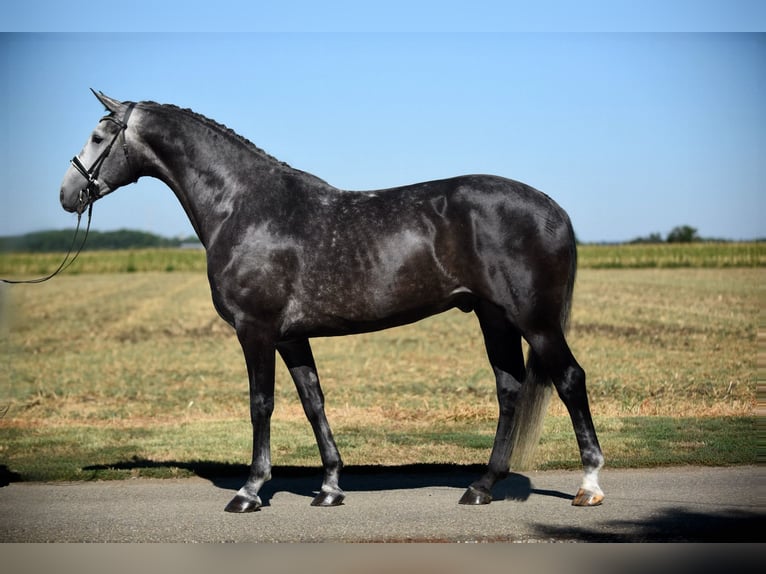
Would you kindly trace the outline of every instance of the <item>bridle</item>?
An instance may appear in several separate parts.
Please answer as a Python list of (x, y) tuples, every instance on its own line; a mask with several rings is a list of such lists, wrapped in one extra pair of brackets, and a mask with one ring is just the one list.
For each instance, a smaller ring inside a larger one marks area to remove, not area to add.
[[(117, 125), (119, 129), (113, 136), (109, 143), (94, 161), (90, 168), (86, 169), (78, 156), (74, 156), (71, 161), (72, 166), (86, 179), (86, 186), (79, 193), (79, 205), (77, 210), (79, 214), (92, 205), (101, 196), (98, 192), (99, 185), (98, 176), (104, 162), (109, 155), (117, 139), (122, 135), (122, 149), (130, 172), (135, 175), (136, 171), (132, 167), (126, 139), (124, 134), (128, 126), (128, 120), (136, 104), (130, 102), (121, 120), (111, 115), (103, 117), (100, 122), (109, 121)], [(136, 181), (137, 177), (133, 178), (132, 182)]]
[[(0, 282), (9, 284), (40, 283), (47, 281), (70, 266), (78, 257), (87, 239), (91, 223), (93, 203), (102, 196), (98, 192), (99, 183), (97, 178), (104, 162), (109, 155), (118, 137), (122, 136), (122, 146), (128, 168), (133, 177), (132, 182), (138, 181), (137, 173), (132, 165), (126, 139), (124, 134), (128, 126), (128, 120), (136, 104), (130, 102), (121, 120), (109, 115), (102, 118), (99, 122), (109, 121), (117, 125), (119, 129), (113, 136), (109, 143), (94, 161), (90, 169), (86, 169), (78, 156), (74, 156), (71, 161), (72, 166), (87, 180), (86, 186), (79, 191), (77, 214), (78, 218), (76, 229), (67, 253), (64, 259), (55, 271), (44, 277), (27, 280), (20, 280), (0, 279)], [(85, 234), (74, 256), (70, 259), (79, 232), (82, 213), (88, 209), (88, 219)]]

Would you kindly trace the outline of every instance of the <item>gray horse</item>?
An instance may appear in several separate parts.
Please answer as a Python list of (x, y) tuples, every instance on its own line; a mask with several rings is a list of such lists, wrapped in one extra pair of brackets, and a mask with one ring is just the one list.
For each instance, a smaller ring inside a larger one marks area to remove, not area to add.
[[(175, 192), (206, 250), (209, 281), (216, 310), (236, 331), (244, 353), (249, 377), (253, 448), (250, 476), (225, 509), (236, 513), (260, 508), (259, 489), (271, 477), (270, 420), (274, 405), (275, 354), (279, 353), (289, 369), (318, 443), (324, 471), (323, 484), (312, 505), (327, 506), (342, 504), (345, 495), (338, 484), (342, 462), (325, 415), (324, 401), (309, 338), (367, 332), (409, 323), (454, 307), (477, 315), (496, 382), (500, 414), (487, 472), (467, 488), (460, 504), (488, 504), (492, 499), (491, 488), (508, 473), (512, 452), (515, 459), (536, 444), (551, 382), (571, 416), (585, 475), (572, 504), (591, 507), (604, 500), (597, 475), (604, 462), (589, 409), (584, 372), (575, 359), (565, 339), (576, 269), (576, 243), (568, 215), (548, 196), (520, 182), (488, 175), (470, 175), (369, 192), (347, 192), (276, 160), (229, 129), (191, 111), (151, 102), (120, 102), (98, 92), (97, 97), (108, 110), (65, 175), (61, 189), (61, 202), (66, 211), (82, 213), (101, 197), (144, 176), (159, 178)], [(522, 350), (522, 337), (531, 347), (526, 365)]]

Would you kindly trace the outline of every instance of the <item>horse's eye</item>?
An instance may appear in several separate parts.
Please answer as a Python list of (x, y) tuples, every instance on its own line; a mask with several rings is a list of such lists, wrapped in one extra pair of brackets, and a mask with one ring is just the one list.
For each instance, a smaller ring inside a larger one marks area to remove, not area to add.
[(91, 139), (94, 144), (100, 144), (103, 140), (103, 139), (100, 135), (94, 134), (93, 134)]

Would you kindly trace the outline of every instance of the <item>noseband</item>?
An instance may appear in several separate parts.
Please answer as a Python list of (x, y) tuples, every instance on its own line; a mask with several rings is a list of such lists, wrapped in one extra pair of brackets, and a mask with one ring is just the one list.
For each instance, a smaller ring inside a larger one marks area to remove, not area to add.
[[(122, 147), (129, 170), (133, 173), (136, 173), (132, 168), (126, 140), (124, 134), (128, 126), (128, 120), (136, 104), (130, 102), (122, 119), (122, 121), (110, 115), (101, 119), (99, 123), (105, 121), (109, 121), (117, 125), (119, 129), (114, 135), (109, 143), (99, 155), (88, 170), (77, 156), (74, 156), (71, 161), (72, 166), (86, 179), (87, 183), (85, 187), (80, 190), (78, 213), (81, 213), (101, 196), (98, 192), (99, 183), (97, 178), (103, 163), (109, 155), (118, 137), (122, 134)], [(131, 180), (135, 182), (137, 178)]]

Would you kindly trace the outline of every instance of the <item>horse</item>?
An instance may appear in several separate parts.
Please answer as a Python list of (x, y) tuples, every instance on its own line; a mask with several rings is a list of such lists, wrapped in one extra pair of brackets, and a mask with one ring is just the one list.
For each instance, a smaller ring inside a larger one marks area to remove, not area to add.
[[(469, 486), (458, 503), (476, 505), (491, 503), (493, 485), (509, 474), (512, 460), (523, 460), (535, 447), (552, 387), (569, 410), (585, 476), (571, 504), (594, 507), (604, 500), (597, 476), (604, 462), (589, 408), (584, 371), (573, 356), (565, 336), (571, 307), (577, 262), (576, 241), (568, 214), (547, 195), (521, 182), (491, 175), (467, 175), (372, 191), (342, 191), (316, 176), (282, 163), (230, 129), (188, 109), (149, 101), (123, 102), (92, 91), (107, 110), (64, 176), (59, 196), (63, 209), (80, 215), (102, 197), (143, 177), (156, 177), (174, 191), (206, 251), (207, 273), (215, 310), (236, 332), (247, 366), (253, 449), (248, 479), (224, 509), (230, 512), (250, 512), (263, 506), (258, 491), (271, 478), (270, 421), (274, 406), (275, 365), (277, 352), (287, 366), (316, 439), (323, 468), (322, 486), (311, 502), (314, 507), (342, 505), (346, 496), (338, 483), (343, 464), (325, 413), (324, 399), (309, 339), (369, 332), (406, 324), (454, 308), (477, 315), (495, 381), (499, 410), (497, 427), (486, 472)], [(529, 346), (525, 363), (522, 338)]]

